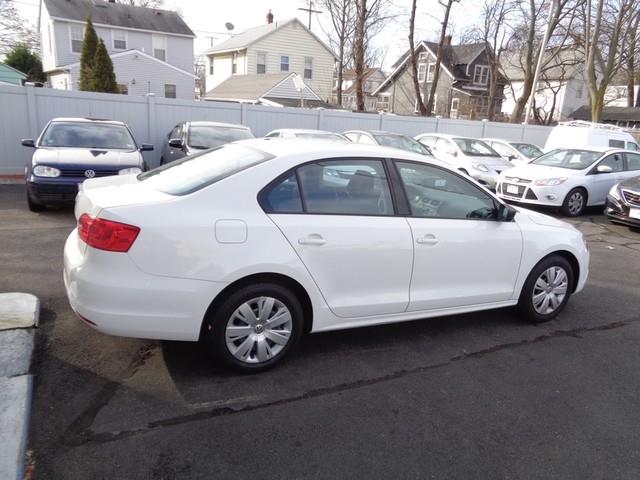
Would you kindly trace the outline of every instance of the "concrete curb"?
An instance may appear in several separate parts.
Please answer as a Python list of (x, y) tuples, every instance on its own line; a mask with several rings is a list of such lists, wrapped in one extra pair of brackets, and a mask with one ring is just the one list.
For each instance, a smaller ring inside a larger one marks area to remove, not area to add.
[(39, 320), (39, 300), (33, 295), (21, 293), (1, 293), (0, 298), (0, 446), (0, 478), (22, 480), (24, 476), (27, 443), (32, 397), (33, 378), (29, 371), (34, 345), (34, 330)]

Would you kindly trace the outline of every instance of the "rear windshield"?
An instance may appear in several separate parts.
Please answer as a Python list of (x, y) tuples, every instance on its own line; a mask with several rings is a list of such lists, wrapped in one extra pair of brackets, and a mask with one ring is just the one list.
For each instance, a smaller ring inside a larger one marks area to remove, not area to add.
[(209, 126), (191, 126), (189, 129), (188, 145), (192, 148), (197, 149), (205, 149), (217, 147), (238, 140), (253, 138), (253, 136), (249, 130), (236, 128), (229, 128)]
[(543, 154), (543, 153), (539, 148), (534, 145), (526, 143), (518, 143), (514, 142), (510, 144), (517, 149), (520, 153), (529, 158), (534, 158), (539, 156)]
[(601, 157), (602, 153), (588, 150), (562, 149), (558, 149), (541, 156), (531, 162), (533, 164), (563, 168), (577, 170), (582, 170), (588, 167)]
[(380, 145), (391, 147), (425, 155), (430, 153), (421, 143), (409, 137), (403, 135), (383, 134), (375, 134), (374, 137)]
[(81, 148), (104, 149), (114, 149), (133, 150), (137, 147), (128, 129), (122, 125), (100, 123), (78, 122), (54, 122), (49, 125), (44, 134), (40, 145), (47, 147), (64, 147)]
[(451, 139), (456, 143), (460, 149), (465, 155), (475, 156), (496, 157), (501, 156), (487, 144), (484, 142), (476, 139), (468, 138), (462, 138), (458, 137)]
[(234, 144), (227, 145), (183, 158), (141, 174), (137, 177), (141, 182), (145, 182), (154, 189), (170, 195), (184, 195), (194, 192), (214, 183), (272, 158), (274, 157), (255, 148)]

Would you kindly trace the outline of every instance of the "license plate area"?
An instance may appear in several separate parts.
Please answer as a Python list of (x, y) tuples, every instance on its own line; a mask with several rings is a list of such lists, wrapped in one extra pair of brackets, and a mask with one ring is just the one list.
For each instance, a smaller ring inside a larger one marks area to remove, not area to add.
[(631, 218), (640, 220), (640, 209), (636, 208), (630, 208), (629, 213), (629, 217)]

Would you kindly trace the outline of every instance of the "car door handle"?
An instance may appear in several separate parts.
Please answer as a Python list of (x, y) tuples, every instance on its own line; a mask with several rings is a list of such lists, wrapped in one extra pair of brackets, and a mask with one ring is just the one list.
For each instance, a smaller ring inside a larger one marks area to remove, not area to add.
[(432, 234), (428, 234), (418, 238), (416, 241), (418, 244), (429, 245), (434, 245), (438, 243), (438, 239), (433, 235)]
[(326, 241), (321, 235), (317, 234), (311, 234), (306, 237), (298, 239), (298, 243), (301, 245), (313, 245), (320, 246), (326, 244)]

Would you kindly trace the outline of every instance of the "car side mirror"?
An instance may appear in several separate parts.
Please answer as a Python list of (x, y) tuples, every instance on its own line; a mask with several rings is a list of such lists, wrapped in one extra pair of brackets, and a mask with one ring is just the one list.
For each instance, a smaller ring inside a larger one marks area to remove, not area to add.
[(152, 151), (154, 150), (154, 146), (151, 144), (142, 143), (140, 147), (140, 151)]
[(22, 139), (21, 142), (22, 145), (26, 147), (35, 148), (35, 143), (33, 139)]
[(497, 209), (497, 220), (504, 222), (512, 222), (517, 212), (516, 208), (500, 203)]
[(512, 154), (507, 156), (508, 161), (512, 161), (517, 159), (517, 156)]
[(596, 168), (596, 172), (599, 173), (609, 173), (613, 172), (613, 168), (607, 165), (600, 165)]
[(169, 146), (173, 148), (182, 149), (184, 145), (182, 139), (178, 138), (174, 138), (169, 140)]

